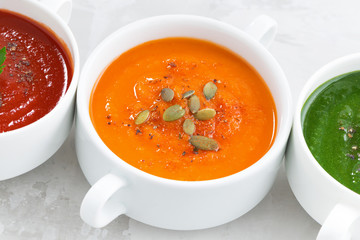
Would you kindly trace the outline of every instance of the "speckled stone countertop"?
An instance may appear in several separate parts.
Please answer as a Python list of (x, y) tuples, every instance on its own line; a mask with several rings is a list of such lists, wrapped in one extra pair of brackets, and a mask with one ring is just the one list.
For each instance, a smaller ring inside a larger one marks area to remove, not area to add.
[[(123, 239), (130, 240), (154, 239), (159, 240), (202, 239), (206, 240), (219, 239), (300, 240), (315, 239), (320, 227), (300, 206), (291, 191), (283, 167), (280, 171), (272, 190), (259, 205), (245, 215), (230, 223), (211, 229), (195, 231), (172, 231), (155, 228), (122, 216), (103, 229), (93, 229), (80, 219), (79, 210), (82, 199), (90, 187), (79, 168), (74, 148), (74, 136), (73, 132), (57, 153), (44, 164), (32, 171), (16, 178), (0, 182), (0, 239), (9, 240), (103, 240)], [(301, 88), (309, 77), (319, 68), (330, 61), (342, 56), (359, 51), (360, 47), (359, 13), (360, 2), (356, 0), (319, 0), (315, 1), (293, 0), (184, 0), (180, 1), (170, 0), (73, 0), (73, 11), (70, 26), (79, 44), (82, 64), (95, 46), (113, 31), (126, 24), (141, 18), (158, 15), (179, 13), (200, 15), (218, 19), (242, 28), (258, 15), (267, 14), (279, 22), (278, 35), (269, 50), (279, 62), (288, 78), (295, 104)]]

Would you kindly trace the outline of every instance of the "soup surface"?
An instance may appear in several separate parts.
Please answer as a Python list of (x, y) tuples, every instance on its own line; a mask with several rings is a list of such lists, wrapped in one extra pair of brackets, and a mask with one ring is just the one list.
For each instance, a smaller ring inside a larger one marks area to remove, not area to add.
[(302, 111), (303, 115), (303, 130), (305, 139), (310, 150), (315, 158), (324, 169), (333, 177), (338, 181), (355, 192), (360, 193), (360, 71), (356, 71), (338, 76), (330, 80), (322, 85), (312, 93), (305, 104)]
[(18, 14), (0, 9), (0, 49), (6, 47), (6, 59), (4, 65), (3, 71), (0, 75), (0, 133), (16, 129), (32, 123), (45, 115), (53, 109), (60, 99), (65, 93), (70, 83), (73, 73), (72, 64), (64, 46), (55, 36), (52, 32), (34, 21)]
[[(268, 87), (256, 70), (240, 57), (224, 48), (206, 41), (187, 38), (167, 38), (147, 42), (125, 52), (111, 63), (104, 71), (94, 87), (90, 101), (90, 113), (93, 124), (98, 134), (105, 144), (118, 156), (129, 164), (150, 174), (170, 179), (193, 181), (221, 178), (238, 172), (252, 165), (266, 153), (273, 143), (276, 130), (276, 111), (274, 101)], [(197, 95), (200, 109), (194, 111), (193, 96)]]

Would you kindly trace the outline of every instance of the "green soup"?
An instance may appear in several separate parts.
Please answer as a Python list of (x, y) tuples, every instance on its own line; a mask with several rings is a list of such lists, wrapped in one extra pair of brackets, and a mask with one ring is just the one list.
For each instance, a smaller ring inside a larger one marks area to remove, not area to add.
[(314, 157), (325, 170), (335, 179), (350, 189), (360, 194), (360, 71), (355, 71), (338, 76), (328, 81), (316, 89), (307, 100), (302, 110), (302, 123), (304, 135), (307, 144)]

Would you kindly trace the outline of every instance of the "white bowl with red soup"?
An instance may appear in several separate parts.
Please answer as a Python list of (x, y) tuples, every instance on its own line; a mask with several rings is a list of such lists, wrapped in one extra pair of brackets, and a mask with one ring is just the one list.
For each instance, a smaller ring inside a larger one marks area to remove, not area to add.
[(104, 40), (92, 53), (85, 64), (80, 78), (77, 97), (76, 138), (76, 151), (81, 168), (92, 187), (84, 198), (80, 212), (82, 219), (93, 227), (103, 227), (122, 214), (147, 224), (167, 229), (186, 230), (201, 229), (217, 226), (238, 218), (256, 206), (270, 190), (281, 164), (292, 121), (290, 92), (287, 81), (281, 68), (265, 47), (274, 37), (276, 24), (270, 17), (260, 16), (244, 31), (216, 20), (197, 16), (179, 15), (166, 15), (141, 20), (123, 27)]
[(23, 0), (1, 0), (0, 5), (0, 180), (8, 179), (27, 172), (40, 165), (53, 155), (60, 147), (68, 135), (73, 122), (75, 103), (75, 95), (79, 74), (79, 55), (76, 41), (66, 22), (70, 14), (71, 8), (71, 1), (67, 0), (58, 1), (57, 4), (41, 3), (37, 1)]

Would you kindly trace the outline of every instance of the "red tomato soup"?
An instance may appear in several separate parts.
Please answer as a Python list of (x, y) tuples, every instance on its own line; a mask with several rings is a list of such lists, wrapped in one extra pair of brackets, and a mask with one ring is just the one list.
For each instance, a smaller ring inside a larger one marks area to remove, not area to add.
[(65, 93), (72, 79), (73, 69), (72, 63), (69, 57), (68, 50), (62, 42), (57, 38), (53, 32), (40, 24), (24, 16), (4, 10), (0, 10), (0, 49), (6, 47), (6, 59), (4, 63), (5, 67), (0, 75), (0, 133), (20, 128), (34, 122), (51, 111)]
[(153, 175), (175, 180), (196, 181), (220, 178), (236, 173), (250, 166), (260, 159), (269, 149), (274, 141), (277, 121), (275, 103), (267, 86), (257, 71), (243, 59), (225, 48), (206, 41), (187, 38), (167, 38), (144, 43), (124, 53), (111, 63), (103, 72), (93, 90), (90, 101), (90, 115), (94, 126), (99, 136), (112, 151), (123, 160), (135, 167)]

